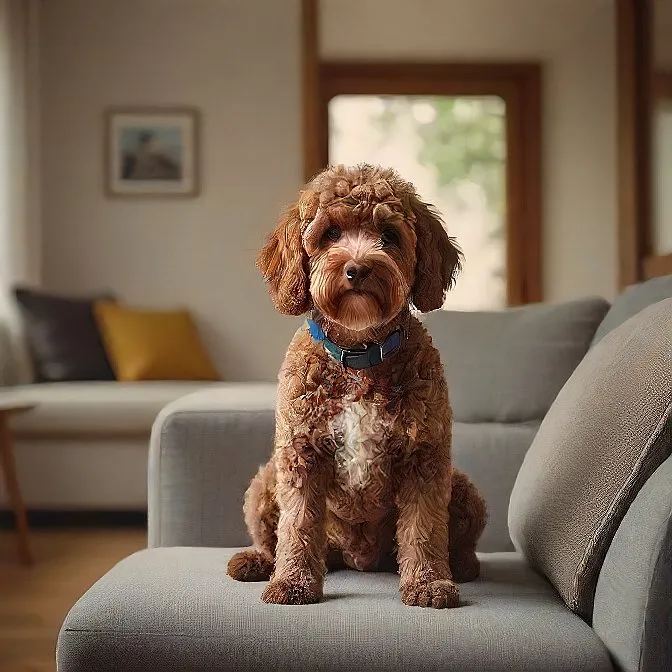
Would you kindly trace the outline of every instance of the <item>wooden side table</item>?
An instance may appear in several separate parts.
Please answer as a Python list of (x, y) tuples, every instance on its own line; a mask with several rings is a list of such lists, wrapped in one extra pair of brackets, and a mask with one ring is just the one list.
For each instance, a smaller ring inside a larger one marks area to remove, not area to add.
[(29, 541), (29, 528), (25, 506), (22, 498), (16, 470), (13, 447), (13, 439), (9, 421), (11, 415), (32, 410), (36, 406), (31, 404), (11, 403), (4, 403), (0, 400), (0, 461), (5, 482), (10, 499), (14, 514), (17, 533), (19, 557), (22, 564), (29, 565), (33, 562)]

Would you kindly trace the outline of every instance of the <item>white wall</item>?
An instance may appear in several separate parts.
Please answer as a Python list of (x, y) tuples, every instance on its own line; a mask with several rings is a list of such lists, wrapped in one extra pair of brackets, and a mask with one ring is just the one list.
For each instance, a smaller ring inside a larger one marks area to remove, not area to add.
[(612, 4), (612, 0), (476, 0), (379, 0), (319, 0), (321, 53), (327, 59), (356, 58), (386, 58), (396, 60), (427, 60), (522, 59), (546, 57), (560, 49), (597, 13)]
[[(614, 15), (612, 3), (601, 0), (539, 0), (534, 4), (526, 0), (450, 0), (417, 0), (412, 4), (401, 0), (322, 0), (321, 32), (323, 57), (332, 60), (362, 59), (397, 60), (540, 60), (544, 65), (543, 193), (544, 197), (543, 255), (544, 291), (545, 300), (560, 301), (590, 294), (600, 294), (610, 298), (616, 293), (616, 118)], [(381, 23), (384, 16), (384, 29), (374, 30), (376, 23)]]
[[(131, 304), (151, 306), (186, 305), (193, 309), (221, 372), (229, 379), (272, 379), (297, 322), (275, 314), (253, 261), (280, 208), (293, 198), (302, 178), (301, 155), (299, 1), (270, 3), (259, 0), (60, 0), (43, 3), (42, 27), (44, 284), (53, 291), (82, 292), (110, 288)], [(103, 111), (107, 105), (192, 105), (201, 109), (203, 117), (202, 196), (195, 200), (109, 200), (103, 193)]]
[(544, 227), (543, 260), (545, 295), (548, 300), (558, 301), (588, 294), (598, 294), (610, 299), (617, 293), (617, 187), (615, 21), (610, 7), (604, 7), (590, 19), (583, 31), (550, 58), (546, 67), (544, 155)]
[[(255, 254), (283, 204), (292, 199), (301, 180), (300, 53), (298, 0), (59, 0), (45, 3), (42, 20), (43, 134), (43, 274), (46, 287), (69, 292), (110, 288), (134, 305), (167, 306), (186, 304), (194, 310), (219, 367), (228, 379), (273, 379), (297, 320), (275, 314), (254, 263)], [(326, 58), (469, 59), (542, 59), (546, 65), (544, 156), (544, 274), (546, 299), (558, 301), (588, 294), (611, 296), (616, 292), (615, 101), (612, 8), (607, 0), (518, 0), (488, 0), (417, 0), (413, 4), (400, 0), (322, 0), (322, 53)], [(203, 111), (203, 194), (198, 200), (180, 202), (108, 200), (103, 194), (102, 117), (105, 106), (128, 104), (189, 104)]]

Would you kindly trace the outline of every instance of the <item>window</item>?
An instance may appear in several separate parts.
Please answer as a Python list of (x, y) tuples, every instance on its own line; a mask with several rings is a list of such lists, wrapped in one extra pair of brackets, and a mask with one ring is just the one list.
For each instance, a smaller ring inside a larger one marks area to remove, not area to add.
[(329, 162), (355, 164), (363, 161), (395, 167), (403, 177), (410, 180), (424, 199), (435, 205), (442, 214), (451, 234), (457, 238), (467, 261), (459, 281), (447, 298), (446, 307), (458, 309), (497, 309), (505, 306), (508, 299), (506, 289), (506, 183), (505, 176), (506, 154), (505, 101), (498, 97), (398, 96), (339, 95), (329, 100)]
[(466, 256), (465, 270), (446, 302), (446, 309), (487, 310), (541, 300), (539, 252), (540, 205), (539, 106), (539, 73), (536, 66), (441, 66), (334, 63), (320, 66), (321, 107), (320, 111), (321, 153), (319, 165), (330, 163), (352, 164), (362, 161), (395, 167), (402, 176), (414, 183), (421, 196), (441, 210), (449, 233), (456, 237)]

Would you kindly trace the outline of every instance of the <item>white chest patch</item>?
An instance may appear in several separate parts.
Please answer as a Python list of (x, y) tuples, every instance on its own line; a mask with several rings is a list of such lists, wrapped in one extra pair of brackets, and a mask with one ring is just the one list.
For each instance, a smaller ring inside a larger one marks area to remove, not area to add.
[(378, 408), (375, 404), (368, 402), (349, 402), (341, 413), (333, 418), (332, 425), (337, 447), (335, 457), (338, 475), (354, 487), (365, 487), (370, 477), (372, 464), (380, 453), (379, 447), (384, 438), (385, 432), (384, 423)]

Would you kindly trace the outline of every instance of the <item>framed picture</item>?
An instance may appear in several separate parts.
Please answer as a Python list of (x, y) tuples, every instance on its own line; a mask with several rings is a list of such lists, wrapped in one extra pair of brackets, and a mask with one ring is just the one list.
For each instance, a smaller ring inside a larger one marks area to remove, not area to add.
[(106, 111), (106, 178), (106, 193), (111, 196), (128, 196), (145, 197), (168, 196), (195, 197), (200, 191), (198, 168), (199, 114), (194, 108), (112, 108)]

